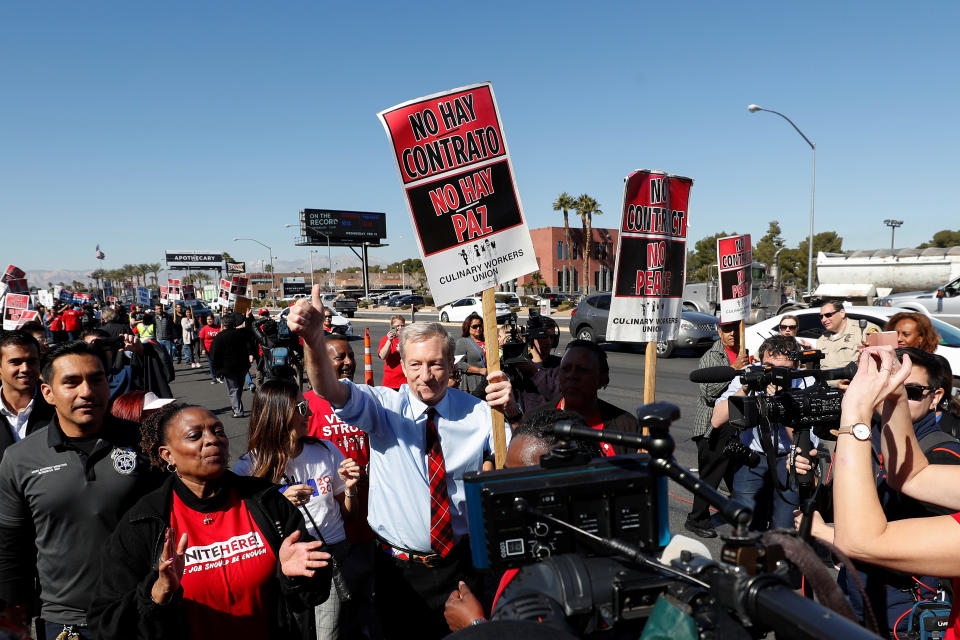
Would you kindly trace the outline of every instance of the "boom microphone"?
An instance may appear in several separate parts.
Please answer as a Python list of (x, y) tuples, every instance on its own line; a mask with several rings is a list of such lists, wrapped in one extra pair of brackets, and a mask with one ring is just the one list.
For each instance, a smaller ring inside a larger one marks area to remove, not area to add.
[(689, 381), (696, 383), (709, 383), (730, 382), (738, 375), (737, 370), (732, 367), (726, 366), (715, 366), (693, 370), (689, 375)]
[(849, 362), (846, 366), (832, 369), (820, 370), (820, 378), (823, 380), (837, 380), (852, 379), (857, 372), (858, 368), (857, 362)]

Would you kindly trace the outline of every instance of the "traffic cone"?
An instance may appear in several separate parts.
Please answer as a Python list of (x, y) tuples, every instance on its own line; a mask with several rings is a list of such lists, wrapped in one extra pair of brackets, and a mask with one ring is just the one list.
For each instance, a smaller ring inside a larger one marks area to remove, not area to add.
[(371, 341), (369, 328), (365, 328), (364, 335), (364, 382), (368, 385), (374, 385), (374, 380), (371, 350)]

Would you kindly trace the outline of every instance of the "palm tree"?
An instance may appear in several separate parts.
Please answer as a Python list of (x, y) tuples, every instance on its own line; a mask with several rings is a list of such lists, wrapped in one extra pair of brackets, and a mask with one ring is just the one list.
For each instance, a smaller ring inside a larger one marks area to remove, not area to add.
[(106, 277), (107, 272), (103, 268), (99, 268), (90, 273), (90, 277), (95, 280), (97, 290), (102, 293), (103, 289), (101, 283)]
[[(576, 207), (576, 202), (567, 192), (562, 192), (557, 198), (553, 204), (554, 211), (562, 211), (564, 224), (564, 233), (565, 253), (569, 260), (573, 258), (570, 248), (570, 239), (569, 218), (568, 211)], [(571, 279), (570, 284), (570, 294), (573, 290), (573, 284)]]
[(583, 244), (584, 248), (582, 279), (582, 291), (584, 294), (588, 293), (589, 283), (589, 259), (592, 240), (592, 215), (600, 215), (603, 213), (595, 199), (586, 194), (581, 194), (576, 201), (576, 205), (577, 213), (581, 218), (583, 228), (584, 238)]
[(141, 264), (140, 267), (145, 268), (146, 272), (151, 273), (152, 275), (153, 284), (156, 286), (158, 282), (159, 278), (159, 272), (162, 268), (162, 263), (148, 263), (146, 264)]

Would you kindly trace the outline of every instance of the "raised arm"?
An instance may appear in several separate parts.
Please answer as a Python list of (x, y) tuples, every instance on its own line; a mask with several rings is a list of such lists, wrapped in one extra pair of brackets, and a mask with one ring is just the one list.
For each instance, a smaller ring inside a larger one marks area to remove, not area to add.
[[(955, 551), (960, 542), (960, 524), (951, 516), (910, 519), (888, 523), (879, 501), (873, 476), (870, 440), (861, 441), (848, 432), (838, 436), (835, 460), (833, 489), (835, 524), (835, 545), (853, 557), (896, 570), (922, 574), (951, 576), (960, 575), (960, 556)], [(904, 358), (903, 366), (898, 366), (892, 347), (871, 347), (863, 350), (859, 362), (859, 368), (842, 401), (841, 426), (850, 426), (859, 422), (869, 423), (875, 406), (896, 391), (908, 376), (911, 366), (908, 356)]]
[(334, 408), (342, 408), (349, 399), (349, 389), (339, 382), (332, 364), (326, 354), (326, 344), (323, 325), (323, 306), (320, 295), (320, 285), (314, 285), (311, 300), (301, 299), (292, 307), (287, 319), (288, 328), (304, 340), (305, 368), (313, 390), (321, 397), (328, 401)]

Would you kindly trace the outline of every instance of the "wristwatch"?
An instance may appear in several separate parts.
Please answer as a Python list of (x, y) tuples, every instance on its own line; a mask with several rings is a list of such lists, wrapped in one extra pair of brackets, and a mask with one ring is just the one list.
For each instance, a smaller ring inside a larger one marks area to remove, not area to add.
[(837, 432), (838, 436), (845, 434), (852, 434), (857, 439), (861, 441), (866, 441), (870, 439), (871, 433), (871, 429), (869, 425), (862, 423), (857, 423), (851, 426), (841, 426)]

